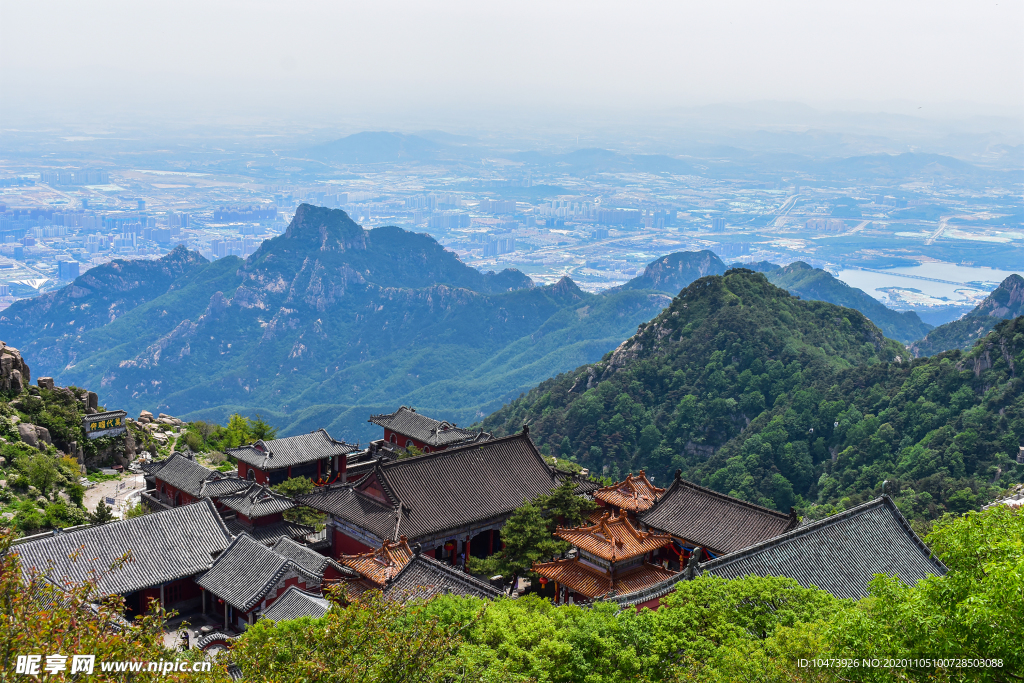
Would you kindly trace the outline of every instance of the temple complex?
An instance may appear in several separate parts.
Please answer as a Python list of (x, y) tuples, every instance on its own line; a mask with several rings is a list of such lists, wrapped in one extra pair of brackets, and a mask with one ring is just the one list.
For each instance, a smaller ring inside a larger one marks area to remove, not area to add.
[(439, 421), (416, 412), (415, 409), (402, 406), (392, 414), (372, 415), (368, 421), (384, 428), (383, 442), (399, 448), (409, 448), (414, 447), (425, 453), (446, 449), (454, 445), (472, 441), (490, 440), (491, 435), (487, 433), (459, 428), (453, 423)]
[(659, 498), (665, 493), (667, 489), (655, 487), (648, 478), (642, 469), (637, 476), (628, 475), (625, 480), (614, 485), (598, 489), (592, 494), (596, 502), (603, 507), (635, 515), (644, 512), (652, 507)]
[[(840, 598), (858, 599), (868, 595), (868, 582), (877, 574), (897, 576), (909, 586), (930, 575), (942, 576), (948, 570), (927, 548), (888, 496), (881, 497), (823, 519), (811, 522), (749, 546), (693, 566), (693, 576), (705, 573), (729, 579), (745, 576), (779, 576), (792, 578), (805, 587), (816, 586)], [(679, 580), (690, 577), (685, 574), (630, 593), (621, 593), (613, 599), (622, 606), (657, 608), (664, 597), (673, 591)]]
[(370, 552), (338, 556), (337, 562), (357, 572), (359, 577), (346, 582), (346, 592), (353, 595), (369, 590), (382, 588), (400, 572), (414, 555), (405, 536), (401, 536), (397, 542), (387, 540), (377, 549)]
[(573, 528), (558, 527), (553, 535), (572, 544), (576, 550), (576, 557), (533, 565), (533, 571), (540, 575), (542, 584), (554, 582), (555, 602), (588, 602), (606, 595), (623, 592), (633, 592), (669, 579), (678, 573), (650, 561), (659, 550), (673, 542), (671, 535), (637, 530), (626, 515), (604, 511), (596, 524)]
[(323, 486), (313, 493), (298, 497), (299, 503), (329, 514), (328, 533), (333, 557), (366, 553), (381, 547), (386, 540), (397, 541), (404, 535), (410, 544), (420, 543), (426, 556), (455, 565), (461, 564), (470, 556), (485, 557), (502, 547), (499, 531), (512, 512), (528, 500), (547, 494), (560, 483), (557, 474), (546, 462), (525, 431), (511, 436), (451, 447), (415, 457), (393, 460), (378, 459), (360, 480)]
[(308, 434), (269, 440), (259, 440), (253, 444), (227, 450), (227, 453), (238, 460), (238, 477), (263, 484), (276, 485), (290, 478), (305, 477), (319, 485), (346, 480), (347, 455), (358, 451), (359, 447), (332, 438), (323, 428)]
[(702, 547), (705, 555), (701, 560), (723, 555), (776, 536), (796, 526), (799, 520), (793, 509), (787, 514), (766, 508), (705, 488), (681, 478), (681, 473), (677, 470), (675, 480), (654, 505), (638, 515), (638, 520), (644, 527), (671, 535), (680, 561), (686, 563), (693, 548)]
[(196, 462), (192, 454), (178, 452), (163, 460), (142, 464), (147, 490), (141, 496), (153, 509), (163, 509), (188, 505), (206, 498), (213, 498), (237, 492), (248, 487), (249, 483), (233, 474), (212, 470)]

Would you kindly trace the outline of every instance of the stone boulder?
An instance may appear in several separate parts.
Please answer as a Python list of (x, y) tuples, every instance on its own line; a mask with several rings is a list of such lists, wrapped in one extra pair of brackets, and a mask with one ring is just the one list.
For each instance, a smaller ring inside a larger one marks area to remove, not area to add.
[(56, 386), (52, 377), (41, 377), (37, 379), (37, 384), (40, 388), (44, 388), (49, 390), (53, 390)]
[(18, 430), (22, 441), (34, 448), (38, 448), (39, 442), (34, 425), (24, 423), (18, 424)]
[(20, 423), (17, 426), (22, 441), (33, 447), (41, 450), (46, 447), (42, 444), (52, 445), (52, 440), (48, 429), (40, 426), (27, 423)]
[(16, 348), (8, 346), (5, 342), (0, 341), (0, 390), (9, 391), (13, 393), (21, 393), (28, 386), (31, 377), (29, 366), (23, 360), (19, 352)]

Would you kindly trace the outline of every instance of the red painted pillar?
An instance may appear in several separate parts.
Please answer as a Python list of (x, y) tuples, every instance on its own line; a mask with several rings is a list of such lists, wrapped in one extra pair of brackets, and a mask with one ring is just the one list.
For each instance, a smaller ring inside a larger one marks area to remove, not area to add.
[(471, 537), (468, 533), (465, 545), (464, 558), (465, 556), (463, 570), (468, 572), (468, 566), (470, 555), (470, 551)]

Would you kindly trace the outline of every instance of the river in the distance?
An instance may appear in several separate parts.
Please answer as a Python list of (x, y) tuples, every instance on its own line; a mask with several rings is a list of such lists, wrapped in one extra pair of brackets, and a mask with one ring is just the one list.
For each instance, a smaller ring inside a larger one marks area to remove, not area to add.
[[(853, 269), (844, 269), (835, 274), (837, 278), (853, 287), (859, 288), (884, 303), (889, 303), (889, 298), (883, 288), (915, 289), (931, 299), (945, 299), (950, 303), (970, 303), (985, 295), (1013, 272), (981, 267), (971, 267), (942, 262), (935, 262), (909, 267), (886, 268), (884, 272)], [(913, 276), (944, 280), (949, 282), (935, 282), (906, 276)], [(968, 284), (972, 282), (990, 283), (986, 287)], [(1024, 269), (1015, 272), (1024, 276)]]

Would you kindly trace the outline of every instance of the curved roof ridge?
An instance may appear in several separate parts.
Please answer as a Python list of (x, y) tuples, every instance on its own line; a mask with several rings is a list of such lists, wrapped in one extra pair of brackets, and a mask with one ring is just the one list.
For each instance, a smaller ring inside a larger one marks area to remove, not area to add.
[(673, 483), (659, 499), (651, 509), (642, 514), (644, 516), (653, 513), (662, 502), (669, 498), (670, 494), (676, 489), (677, 485), (681, 486), (685, 486), (735, 505), (743, 507), (747, 507), (758, 511), (780, 517), (789, 517), (793, 514), (782, 512), (758, 505), (754, 503), (716, 491), (679, 477)]
[(460, 582), (488, 594), (493, 594), (497, 597), (503, 595), (500, 591), (490, 584), (466, 572), (461, 571), (422, 553), (415, 553), (393, 576), (388, 579), (385, 589), (391, 588), (401, 580), (404, 574), (416, 571), (416, 563), (424, 562), (435, 571), (443, 575), (449, 580)]
[[(400, 466), (433, 458), (438, 459), (460, 453), (468, 449), (485, 447), (479, 442), (469, 442), (465, 443), (458, 443), (442, 450), (437, 450), (409, 457), (391, 460), (381, 464), (389, 469), (394, 469)], [(490, 439), (485, 442), (488, 446), (504, 442), (528, 437), (528, 433), (518, 432), (502, 437)], [(551, 468), (533, 444), (532, 439), (526, 438), (532, 450), (546, 467)]]
[(720, 567), (744, 558), (763, 549), (778, 545), (820, 529), (839, 523), (868, 509), (885, 505), (895, 515), (898, 522), (908, 533), (917, 547), (925, 553), (931, 561), (944, 571), (948, 569), (919, 537), (888, 495), (884, 494), (876, 498), (865, 502), (841, 512), (790, 530), (776, 536), (729, 553), (700, 564), (699, 569)]

